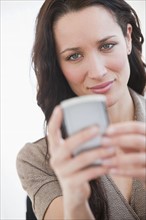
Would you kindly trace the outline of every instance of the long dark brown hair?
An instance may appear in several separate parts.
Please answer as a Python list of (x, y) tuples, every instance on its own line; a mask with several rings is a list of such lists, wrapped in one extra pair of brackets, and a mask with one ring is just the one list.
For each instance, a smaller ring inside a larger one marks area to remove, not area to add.
[[(132, 52), (128, 57), (130, 65), (130, 76), (128, 86), (143, 96), (146, 79), (145, 68), (146, 66), (142, 59), (142, 46), (144, 39), (140, 27), (139, 20), (135, 11), (132, 7), (123, 0), (46, 0), (41, 8), (36, 21), (36, 27), (35, 40), (33, 49), (32, 54), (32, 60), (38, 83), (37, 100), (38, 104), (41, 108), (44, 113), (45, 117), (46, 124), (47, 124), (54, 108), (58, 104), (63, 100), (71, 97), (76, 96), (69, 86), (62, 72), (58, 62), (55, 48), (55, 44), (53, 32), (53, 28), (56, 21), (62, 16), (72, 11), (78, 11), (86, 7), (101, 5), (111, 12), (115, 17), (116, 21), (121, 28), (124, 36), (126, 36), (127, 32), (127, 24), (131, 24), (133, 29), (132, 34)], [(89, 202), (91, 209), (96, 219), (108, 219), (108, 207), (105, 194), (99, 179), (98, 183), (94, 180), (90, 182), (92, 192), (90, 197)]]

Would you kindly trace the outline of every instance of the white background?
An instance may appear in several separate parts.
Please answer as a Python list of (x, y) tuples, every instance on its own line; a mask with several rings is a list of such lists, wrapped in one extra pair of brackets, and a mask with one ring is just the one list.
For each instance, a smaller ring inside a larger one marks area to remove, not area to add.
[[(42, 137), (43, 137), (43, 128), (44, 116), (37, 104), (35, 98), (36, 94), (34, 73), (30, 67), (31, 66), (30, 59), (31, 50), (33, 43), (35, 18), (40, 8), (44, 1), (40, 0), (19, 0), (15, 1), (11, 0), (2, 0), (1, 3), (1, 211), (0, 220), (7, 220), (12, 219), (17, 220), (21, 220), (25, 219), (25, 204), (26, 194), (21, 187), (16, 170), (16, 157), (19, 150), (23, 147), (26, 142), (32, 142)], [(146, 4), (145, 0), (133, 0), (128, 1), (136, 10), (140, 18), (144, 37), (145, 35), (145, 10)], [(143, 50), (145, 53), (145, 45)]]

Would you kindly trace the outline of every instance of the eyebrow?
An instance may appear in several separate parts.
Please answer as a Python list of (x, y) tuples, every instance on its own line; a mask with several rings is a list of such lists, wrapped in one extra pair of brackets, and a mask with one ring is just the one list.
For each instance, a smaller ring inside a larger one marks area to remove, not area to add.
[[(68, 48), (60, 52), (60, 54), (62, 54), (68, 51), (77, 51), (81, 49), (81, 47), (71, 47), (73, 48)], [(116, 37), (116, 35), (112, 35), (110, 36), (109, 36), (97, 41), (98, 45), (100, 43), (102, 43), (114, 37)]]

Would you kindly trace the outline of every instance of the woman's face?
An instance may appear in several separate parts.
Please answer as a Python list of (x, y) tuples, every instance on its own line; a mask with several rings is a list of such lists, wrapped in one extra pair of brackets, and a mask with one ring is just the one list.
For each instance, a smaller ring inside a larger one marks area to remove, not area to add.
[(128, 92), (127, 83), (129, 79), (130, 71), (128, 59), (128, 55), (131, 48), (131, 35), (132, 29), (130, 25), (127, 26), (127, 35), (125, 38), (120, 27), (117, 23), (114, 16), (102, 6), (92, 6), (76, 12), (70, 12), (59, 19), (54, 26), (54, 33), (57, 51), (58, 60), (63, 73), (74, 93), (79, 96), (91, 94), (104, 94), (107, 98), (108, 106), (111, 106), (120, 100)]

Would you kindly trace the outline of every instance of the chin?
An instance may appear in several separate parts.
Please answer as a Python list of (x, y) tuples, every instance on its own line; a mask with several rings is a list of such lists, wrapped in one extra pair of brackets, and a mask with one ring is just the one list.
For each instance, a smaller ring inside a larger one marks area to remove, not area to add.
[(107, 107), (108, 108), (109, 108), (115, 105), (118, 101), (118, 99), (111, 97), (107, 97), (107, 103), (106, 101)]

